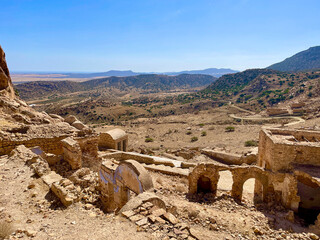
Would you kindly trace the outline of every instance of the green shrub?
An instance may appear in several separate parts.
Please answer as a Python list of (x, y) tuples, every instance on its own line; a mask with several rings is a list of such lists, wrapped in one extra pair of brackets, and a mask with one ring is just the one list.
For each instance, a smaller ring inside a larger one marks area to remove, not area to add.
[(235, 127), (231, 126), (229, 126), (225, 128), (225, 131), (228, 132), (234, 132), (235, 131)]
[(191, 142), (193, 142), (198, 141), (198, 137), (195, 137), (195, 136), (191, 138)]
[(145, 138), (145, 142), (153, 142), (154, 141), (153, 138), (147, 137)]
[(193, 133), (191, 131), (187, 131), (186, 133), (187, 135), (191, 135)]
[(203, 127), (205, 125), (202, 123), (198, 125), (201, 127)]
[(256, 146), (258, 145), (257, 141), (253, 140), (249, 140), (245, 142), (245, 146), (247, 147)]
[(201, 136), (206, 136), (207, 134), (207, 132), (206, 131), (202, 131), (201, 134)]

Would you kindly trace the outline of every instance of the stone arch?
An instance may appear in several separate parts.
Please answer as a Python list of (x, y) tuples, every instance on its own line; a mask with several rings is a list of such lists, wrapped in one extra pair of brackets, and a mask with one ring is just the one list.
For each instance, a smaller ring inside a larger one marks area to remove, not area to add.
[(200, 191), (209, 192), (215, 195), (216, 195), (217, 188), (217, 184), (219, 179), (219, 173), (218, 168), (217, 168), (212, 164), (199, 164), (199, 165), (195, 167), (191, 173), (190, 173), (188, 178), (189, 182), (189, 193), (191, 194), (195, 194), (199, 192)]
[(137, 162), (133, 160), (127, 160), (121, 162), (115, 170), (110, 164), (109, 168), (103, 164), (99, 172), (101, 185), (101, 192), (104, 205), (107, 211), (112, 211), (115, 209), (119, 209), (127, 203), (129, 199), (130, 194), (130, 190), (138, 195), (149, 190), (153, 188), (153, 182), (151, 177), (147, 171), (142, 165)]
[(119, 182), (127, 188), (134, 192), (134, 193), (139, 194), (143, 192), (152, 188), (153, 188), (153, 182), (151, 177), (145, 168), (139, 163), (133, 160), (124, 160), (126, 161), (121, 162), (115, 171), (114, 175), (114, 179), (117, 185)]
[(320, 182), (315, 179), (310, 175), (307, 173), (300, 171), (295, 171), (295, 175), (297, 180), (297, 194), (300, 198), (298, 209), (298, 213), (300, 217), (304, 219), (306, 223), (310, 224), (314, 224), (314, 223), (317, 219), (317, 217), (320, 213)]
[(253, 178), (257, 181), (258, 181), (262, 188), (262, 192), (257, 194), (256, 189), (254, 195), (255, 201), (259, 200), (264, 201), (267, 194), (268, 188), (268, 177), (265, 173), (264, 170), (258, 167), (239, 167), (237, 168), (231, 169), (231, 171), (233, 175), (233, 183), (232, 190), (231, 194), (234, 199), (240, 201), (242, 200), (243, 186), (244, 184), (248, 179)]

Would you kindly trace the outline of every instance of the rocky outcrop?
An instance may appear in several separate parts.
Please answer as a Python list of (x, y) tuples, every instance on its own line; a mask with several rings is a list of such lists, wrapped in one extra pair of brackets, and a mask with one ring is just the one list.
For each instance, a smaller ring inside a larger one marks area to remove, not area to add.
[(14, 99), (15, 95), (11, 79), (8, 67), (7, 66), (5, 55), (5, 54), (1, 46), (0, 47), (0, 94)]

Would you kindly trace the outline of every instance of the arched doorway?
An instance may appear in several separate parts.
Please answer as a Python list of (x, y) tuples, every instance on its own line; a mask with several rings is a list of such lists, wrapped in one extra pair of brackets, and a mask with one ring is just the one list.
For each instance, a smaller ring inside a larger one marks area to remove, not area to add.
[[(255, 190), (256, 178), (250, 178), (246, 180), (243, 185), (242, 202), (244, 202), (248, 205), (254, 205), (254, 203), (261, 201), (262, 199), (259, 200), (259, 197), (257, 196), (255, 196)], [(260, 181), (259, 183), (261, 184)], [(263, 189), (263, 184), (262, 187)]]
[[(268, 181), (268, 177), (258, 170), (253, 168), (247, 170), (247, 172), (243, 172), (243, 169), (239, 169), (238, 171), (233, 171), (233, 176), (234, 182), (232, 188), (232, 197), (233, 197), (238, 201), (242, 201), (243, 194), (244, 190), (244, 187), (246, 187), (245, 192), (253, 192), (253, 202), (256, 203), (264, 201), (266, 194)], [(257, 184), (259, 187), (259, 191), (257, 191)], [(247, 184), (244, 186), (245, 182)]]
[(317, 217), (320, 213), (320, 188), (314, 184), (310, 184), (306, 179), (298, 178), (298, 182), (297, 184), (298, 190), (298, 194), (300, 198), (300, 201), (298, 211), (298, 215), (305, 221), (306, 225), (314, 224), (314, 223), (317, 219)]

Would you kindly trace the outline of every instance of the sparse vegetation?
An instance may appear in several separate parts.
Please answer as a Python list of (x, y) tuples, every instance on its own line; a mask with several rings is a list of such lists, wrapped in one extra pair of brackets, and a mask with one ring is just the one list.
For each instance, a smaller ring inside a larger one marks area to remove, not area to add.
[(145, 142), (149, 143), (147, 142), (153, 142), (154, 140), (154, 139), (150, 137), (146, 137), (145, 140)]
[(258, 146), (258, 145), (257, 141), (253, 140), (249, 140), (245, 142), (245, 146), (247, 147)]
[(191, 135), (193, 133), (191, 131), (187, 131), (186, 134), (187, 135)]
[(201, 134), (201, 136), (206, 136), (207, 134), (207, 132), (206, 131), (202, 131)]
[(198, 137), (194, 136), (191, 138), (191, 142), (193, 142), (198, 141)]
[(225, 128), (225, 131), (228, 132), (234, 132), (235, 131), (235, 127), (231, 126), (229, 126)]

